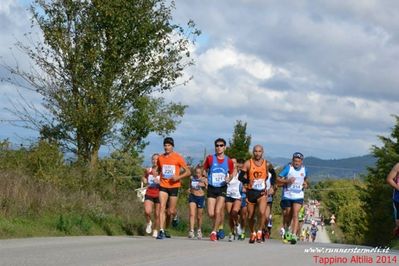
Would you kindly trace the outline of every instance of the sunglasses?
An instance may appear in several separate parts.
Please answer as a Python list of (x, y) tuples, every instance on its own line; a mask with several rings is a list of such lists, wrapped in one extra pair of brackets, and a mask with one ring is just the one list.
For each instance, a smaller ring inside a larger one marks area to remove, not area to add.
[(216, 144), (215, 147), (224, 147), (226, 145), (222, 144)]
[(299, 153), (294, 153), (293, 156), (293, 158), (298, 158), (303, 160), (304, 157), (303, 154), (302, 154), (298, 152)]

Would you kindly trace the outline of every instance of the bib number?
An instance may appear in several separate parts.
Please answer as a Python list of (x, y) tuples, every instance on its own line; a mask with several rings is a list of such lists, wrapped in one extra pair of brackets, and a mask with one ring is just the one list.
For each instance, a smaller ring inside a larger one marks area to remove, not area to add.
[(212, 173), (212, 183), (215, 185), (219, 185), (223, 183), (224, 181), (225, 183), (225, 176), (227, 176), (223, 173)]
[(200, 189), (199, 182), (200, 181), (191, 181), (191, 187), (196, 190), (199, 190)]
[(148, 175), (148, 185), (151, 186), (155, 186), (156, 185), (155, 180), (156, 178), (152, 175)]
[(174, 175), (175, 177), (176, 167), (175, 165), (163, 165), (162, 168), (162, 174), (165, 179), (169, 179), (173, 177)]
[(265, 181), (264, 179), (255, 179), (253, 183), (252, 189), (253, 188), (255, 190), (264, 190), (266, 188)]
[(289, 185), (289, 189), (288, 187), (289, 191), (290, 191), (294, 193), (298, 193), (302, 191), (302, 185), (294, 183), (290, 186)]

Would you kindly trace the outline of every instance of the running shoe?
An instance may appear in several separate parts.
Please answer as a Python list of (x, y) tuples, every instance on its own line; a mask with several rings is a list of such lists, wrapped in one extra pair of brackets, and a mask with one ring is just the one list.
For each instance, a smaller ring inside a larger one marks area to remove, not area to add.
[(153, 236), (153, 238), (157, 238), (158, 234), (158, 231), (157, 230), (153, 230), (152, 238)]
[(294, 233), (291, 237), (291, 239), (290, 243), (292, 244), (296, 244), (298, 239), (297, 238), (297, 237)]
[(190, 230), (188, 235), (188, 239), (189, 238), (191, 239), (195, 237), (194, 232), (194, 230)]
[(232, 242), (234, 239), (234, 235), (231, 233), (229, 233), (228, 242)]
[(245, 232), (241, 233), (239, 236), (239, 240), (245, 240), (246, 236)]
[(202, 239), (202, 232), (199, 228), (197, 231), (197, 237), (199, 240)]
[(256, 239), (257, 243), (262, 243), (262, 240), (263, 234), (261, 230), (259, 230), (256, 235)]
[(172, 223), (172, 225), (175, 229), (177, 227), (179, 223), (179, 219), (177, 215), (173, 218)]
[(250, 245), (251, 244), (255, 243), (257, 236), (257, 235), (254, 231), (253, 234), (252, 232), (249, 240)]
[(171, 238), (171, 236), (168, 231), (165, 230), (164, 233), (165, 238)]
[(262, 242), (265, 242), (265, 238), (267, 230), (263, 229), (262, 232)]
[(163, 230), (160, 230), (156, 239), (161, 240), (165, 238), (165, 234)]
[(223, 229), (219, 229), (217, 233), (217, 238), (220, 239), (224, 239), (225, 237), (225, 233)]
[(287, 244), (291, 242), (291, 234), (290, 232), (286, 232), (283, 236), (283, 243), (286, 243)]
[(150, 219), (149, 223), (147, 223), (146, 229), (146, 233), (149, 234), (152, 232), (152, 222)]
[(213, 241), (217, 241), (217, 234), (214, 230), (210, 235), (210, 240)]

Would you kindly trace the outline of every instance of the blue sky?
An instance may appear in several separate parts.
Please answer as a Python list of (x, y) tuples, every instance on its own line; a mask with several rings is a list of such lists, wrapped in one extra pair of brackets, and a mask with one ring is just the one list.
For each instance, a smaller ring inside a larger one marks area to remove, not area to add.
[[(396, 72), (399, 67), (399, 16), (399, 2), (393, 1), (352, 0), (344, 1), (283, 1), (271, 0), (209, 1), (177, 0), (174, 18), (181, 24), (193, 19), (203, 34), (192, 51), (196, 64), (187, 71), (187, 76), (193, 75), (194, 79), (189, 84), (164, 94), (167, 99), (181, 102), (190, 106), (177, 130), (172, 135), (175, 139), (177, 150), (187, 156), (200, 157), (205, 149), (211, 151), (213, 140), (218, 137), (230, 138), (236, 120), (248, 121), (248, 133), (252, 135), (253, 143), (263, 144), (269, 157), (288, 157), (295, 151), (301, 151), (305, 154), (325, 158), (340, 158), (366, 154), (374, 144), (380, 145), (377, 135), (388, 135), (394, 123), (393, 114), (399, 114), (399, 79)], [(0, 56), (7, 62), (12, 62), (9, 49), (17, 39), (23, 41), (23, 33), (30, 30), (29, 14), (22, 7), (29, 1), (4, 0), (0, 4)], [(8, 98), (16, 98), (15, 89), (7, 87), (3, 83), (0, 87), (0, 119), (12, 119), (12, 115), (3, 109), (10, 106)], [(23, 140), (16, 135), (35, 136), (34, 133), (1, 123), (0, 137), (18, 141)], [(148, 140), (152, 143), (146, 150), (146, 155), (162, 150), (162, 137), (151, 135)], [(29, 94), (29, 99), (40, 105), (40, 96)]]

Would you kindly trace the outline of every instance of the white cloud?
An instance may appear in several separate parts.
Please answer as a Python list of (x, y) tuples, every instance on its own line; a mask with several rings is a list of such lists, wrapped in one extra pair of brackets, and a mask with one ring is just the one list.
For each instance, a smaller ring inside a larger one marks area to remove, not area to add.
[[(187, 70), (186, 77), (193, 75), (194, 79), (188, 85), (164, 94), (169, 100), (179, 101), (190, 106), (178, 129), (174, 134), (178, 149), (186, 155), (201, 156), (204, 148), (211, 149), (213, 140), (218, 137), (230, 138), (236, 120), (248, 121), (248, 130), (256, 143), (263, 143), (270, 156), (283, 156), (299, 149), (309, 155), (334, 158), (368, 153), (371, 145), (378, 144), (377, 135), (388, 134), (394, 121), (390, 114), (399, 114), (399, 106), (396, 102), (399, 98), (399, 79), (396, 72), (399, 67), (399, 16), (399, 4), (394, 1), (305, 1), (254, 0), (246, 1), (187, 1), (177, 0), (175, 16), (178, 21), (186, 22), (189, 18), (193, 19), (206, 37), (206, 42), (202, 42), (200, 47), (189, 47), (196, 60), (196, 65)], [(18, 4), (10, 0), (0, 2), (0, 20), (3, 27), (0, 31), (0, 55), (11, 63), (12, 57), (8, 49), (18, 39), (23, 41), (23, 34), (30, 29), (29, 14)], [(0, 108), (4, 108), (6, 95), (14, 97), (14, 93), (0, 86)], [(150, 139), (154, 146), (149, 147), (148, 151), (159, 151), (161, 139), (152, 135)]]

